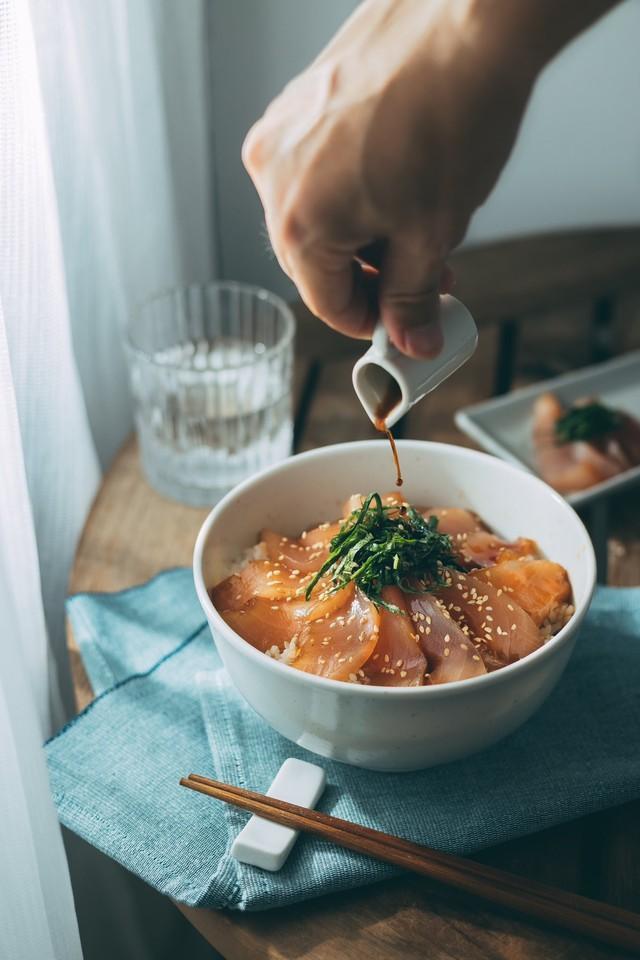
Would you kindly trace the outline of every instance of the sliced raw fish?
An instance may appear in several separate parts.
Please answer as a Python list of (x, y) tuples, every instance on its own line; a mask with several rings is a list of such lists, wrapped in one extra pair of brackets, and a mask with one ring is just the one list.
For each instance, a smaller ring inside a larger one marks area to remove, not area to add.
[(220, 610), (221, 615), (227, 624), (253, 646), (265, 653), (275, 646), (281, 651), (301, 629), (302, 621), (297, 618), (294, 605), (286, 603), (274, 603), (270, 599), (255, 597), (247, 602), (241, 609)]
[(462, 536), (465, 538), (455, 545), (459, 554), (469, 566), (484, 567), (518, 557), (539, 555), (537, 545), (532, 539), (520, 538), (513, 542), (508, 542), (487, 531), (479, 531)]
[(565, 414), (565, 409), (557, 397), (550, 393), (546, 393), (538, 397), (533, 407), (533, 439), (537, 465), (541, 476), (559, 492), (566, 493), (586, 489), (620, 472), (621, 467), (615, 458), (593, 444), (583, 441), (559, 444), (555, 432), (557, 420)]
[(436, 684), (478, 676), (487, 672), (485, 665), (469, 634), (468, 628), (463, 629), (452, 617), (442, 600), (431, 594), (425, 593), (408, 597), (411, 615), (421, 648), (427, 659), (428, 683)]
[(528, 614), (538, 626), (550, 618), (560, 605), (569, 602), (572, 594), (571, 587), (566, 570), (560, 565), (554, 562), (542, 559), (538, 560), (509, 560), (487, 568), (477, 574), (478, 578), (489, 581), (495, 588), (500, 588)]
[(221, 615), (229, 625), (254, 646), (264, 651), (276, 646), (281, 650), (291, 641), (296, 641), (305, 624), (326, 619), (337, 612), (353, 599), (356, 590), (352, 584), (345, 588), (320, 599), (314, 598), (308, 602), (303, 599), (288, 602), (276, 601), (272, 598), (256, 597), (251, 599), (240, 608), (220, 610)]
[(432, 507), (423, 511), (424, 518), (429, 519), (432, 515), (438, 519), (438, 532), (451, 536), (455, 544), (460, 536), (478, 531), (488, 531), (480, 519), (472, 512), (466, 509), (450, 507)]
[(407, 595), (397, 587), (385, 587), (382, 592), (383, 600), (398, 607), (401, 613), (394, 613), (384, 608), (380, 608), (380, 632), (378, 642), (372, 657), (365, 663), (363, 670), (368, 680), (372, 685), (385, 686), (418, 686), (423, 685), (427, 664), (407, 603)]
[(310, 530), (298, 538), (290, 538), (269, 529), (264, 529), (261, 533), (261, 540), (264, 544), (268, 558), (272, 561), (281, 563), (293, 571), (304, 574), (317, 572), (328, 557), (330, 542), (340, 530), (341, 523), (330, 524), (326, 523)]
[(534, 621), (512, 598), (510, 594), (471, 574), (451, 571), (451, 585), (437, 590), (437, 594), (444, 602), (447, 610), (458, 623), (468, 627), (472, 639), (484, 642), (489, 650), (504, 664), (520, 659), (537, 649), (542, 643), (540, 632)]
[(290, 600), (302, 597), (306, 586), (312, 577), (312, 573), (304, 574), (296, 572), (278, 561), (264, 560), (255, 560), (249, 562), (241, 571), (225, 579), (212, 590), (211, 597), (218, 610), (239, 609), (254, 597), (261, 597), (273, 600)]
[(357, 590), (352, 590), (346, 603), (326, 616), (304, 624), (297, 641), (297, 654), (291, 665), (303, 671), (338, 680), (358, 680), (362, 678), (358, 673), (374, 651), (378, 640), (380, 625), (380, 617), (375, 605)]

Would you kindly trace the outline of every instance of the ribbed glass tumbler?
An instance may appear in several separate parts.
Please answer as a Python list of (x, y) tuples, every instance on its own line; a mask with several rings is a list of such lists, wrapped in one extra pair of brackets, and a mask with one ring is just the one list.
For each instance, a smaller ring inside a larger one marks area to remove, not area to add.
[(160, 493), (194, 506), (211, 505), (247, 476), (290, 455), (292, 440), (291, 387), (295, 317), (284, 301), (265, 290), (236, 283), (213, 283), (170, 289), (147, 300), (133, 316), (127, 332), (126, 345), (143, 467), (149, 481)]

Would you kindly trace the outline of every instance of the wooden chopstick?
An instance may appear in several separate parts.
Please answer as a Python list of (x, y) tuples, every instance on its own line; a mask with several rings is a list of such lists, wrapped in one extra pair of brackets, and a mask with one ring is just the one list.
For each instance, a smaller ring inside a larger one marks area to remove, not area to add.
[(307, 832), (336, 844), (430, 878), (502, 906), (610, 944), (640, 953), (640, 915), (607, 904), (570, 893), (473, 861), (431, 849), (391, 835), (314, 810), (195, 774), (180, 780), (181, 785), (299, 831)]

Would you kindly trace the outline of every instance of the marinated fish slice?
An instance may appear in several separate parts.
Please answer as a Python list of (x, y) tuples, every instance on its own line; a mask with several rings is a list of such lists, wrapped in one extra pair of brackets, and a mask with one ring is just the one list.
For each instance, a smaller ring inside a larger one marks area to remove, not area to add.
[(337, 523), (329, 524), (325, 523), (304, 533), (300, 538), (289, 538), (269, 529), (264, 529), (261, 533), (261, 542), (264, 543), (267, 555), (270, 560), (279, 562), (292, 570), (303, 574), (314, 573), (319, 570), (328, 557), (330, 542), (340, 530), (341, 524)]
[(535, 541), (529, 539), (521, 538), (513, 542), (504, 541), (496, 535), (486, 531), (478, 531), (467, 535), (460, 543), (455, 545), (463, 561), (471, 566), (480, 567), (485, 567), (510, 559), (527, 556), (537, 556), (538, 550)]
[(568, 604), (571, 599), (571, 586), (565, 569), (556, 562), (542, 560), (512, 560), (503, 562), (479, 572), (477, 578), (489, 581), (496, 589), (500, 588), (527, 613), (538, 627), (553, 617), (561, 604)]
[(306, 623), (301, 630), (297, 644), (298, 653), (292, 664), (296, 669), (337, 680), (361, 679), (359, 672), (374, 651), (378, 641), (380, 618), (377, 609), (363, 594), (356, 590), (347, 603), (327, 617)]
[(408, 597), (411, 615), (421, 648), (427, 659), (428, 683), (437, 684), (478, 676), (487, 672), (482, 657), (476, 649), (470, 637), (452, 617), (442, 601), (430, 594), (421, 594)]
[(515, 541), (511, 543), (504, 543), (500, 548), (497, 555), (496, 563), (501, 563), (512, 560), (528, 558), (539, 558), (540, 554), (538, 544), (534, 540), (520, 537)]
[(365, 663), (363, 670), (366, 677), (372, 685), (383, 686), (421, 686), (424, 682), (424, 676), (427, 669), (427, 661), (419, 643), (414, 624), (409, 614), (406, 595), (398, 587), (385, 587), (382, 592), (382, 598), (388, 603), (397, 606), (403, 613), (393, 613), (380, 607), (380, 632), (378, 642), (372, 657)]
[(247, 602), (242, 608), (221, 610), (221, 615), (227, 624), (254, 647), (264, 653), (276, 646), (281, 652), (291, 641), (296, 639), (304, 622), (296, 615), (300, 613), (296, 604), (282, 603), (275, 603), (270, 599), (255, 597)]
[(431, 507), (422, 512), (427, 521), (432, 515), (438, 519), (438, 532), (446, 534), (452, 537), (454, 543), (459, 542), (462, 537), (477, 531), (487, 531), (486, 527), (474, 513), (466, 509), (449, 507)]
[(351, 582), (345, 587), (333, 592), (324, 592), (321, 585), (324, 581), (320, 581), (309, 601), (297, 605), (296, 617), (302, 617), (308, 621), (313, 621), (328, 617), (337, 612), (348, 603), (352, 602), (355, 592), (355, 585)]
[(533, 620), (512, 598), (510, 594), (475, 576), (451, 570), (451, 586), (437, 589), (438, 597), (442, 599), (451, 615), (459, 624), (467, 626), (473, 639), (484, 641), (489, 649), (504, 664), (523, 658), (541, 645), (542, 639), (538, 628)]
[(231, 575), (216, 586), (211, 593), (212, 601), (219, 610), (239, 609), (255, 597), (264, 597), (275, 601), (292, 599), (302, 596), (312, 574), (303, 574), (287, 567), (277, 561), (265, 560), (255, 560), (248, 563), (239, 573)]
[(566, 493), (586, 489), (620, 472), (620, 468), (614, 459), (601, 452), (592, 443), (580, 442), (558, 444), (555, 430), (557, 421), (566, 412), (563, 406), (554, 394), (546, 393), (537, 398), (533, 410), (533, 439), (537, 465), (540, 475), (559, 492)]
[(568, 492), (587, 487), (598, 481), (595, 473), (591, 467), (577, 464), (572, 444), (558, 445), (556, 435), (556, 422), (565, 414), (565, 409), (556, 396), (550, 393), (544, 393), (536, 399), (533, 409), (533, 441), (537, 466), (541, 477), (560, 492)]
[(239, 608), (221, 609), (221, 615), (232, 628), (251, 644), (264, 652), (275, 646), (282, 651), (289, 643), (295, 645), (299, 635), (305, 624), (324, 619), (337, 612), (353, 599), (355, 590), (352, 584), (342, 590), (320, 599), (314, 599), (308, 602), (301, 599), (288, 602), (276, 601), (272, 598), (254, 597)]

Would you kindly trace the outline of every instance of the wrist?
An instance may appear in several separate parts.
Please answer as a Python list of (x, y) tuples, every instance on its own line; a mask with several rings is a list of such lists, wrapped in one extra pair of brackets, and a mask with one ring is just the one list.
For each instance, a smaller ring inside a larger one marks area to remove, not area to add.
[(578, 0), (574, 2), (551, 0), (469, 0), (469, 16), (481, 43), (487, 48), (491, 55), (500, 59), (515, 75), (532, 84), (546, 65), (572, 40), (620, 2), (620, 0)]

